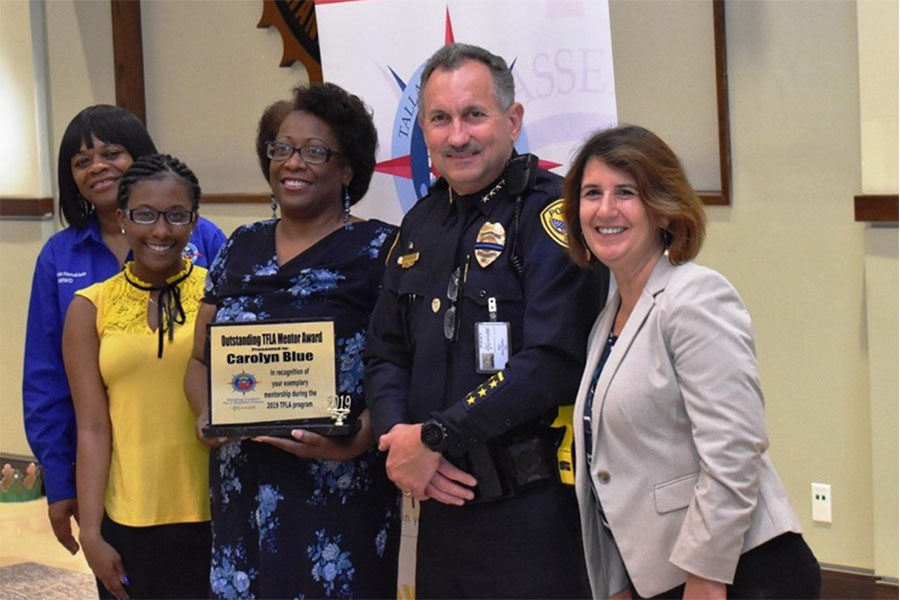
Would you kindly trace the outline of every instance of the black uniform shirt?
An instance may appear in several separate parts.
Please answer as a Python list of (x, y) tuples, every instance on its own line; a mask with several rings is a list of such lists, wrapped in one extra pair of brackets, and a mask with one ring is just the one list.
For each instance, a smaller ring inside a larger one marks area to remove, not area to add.
[[(372, 316), (366, 350), (366, 397), (376, 435), (381, 435), (398, 423), (419, 423), (435, 417), (449, 430), (448, 454), (458, 456), (475, 444), (490, 440), (518, 426), (531, 427), (543, 417), (554, 418), (557, 406), (573, 404), (584, 364), (587, 335), (605, 300), (608, 273), (581, 269), (567, 256), (559, 195), (561, 178), (540, 169), (533, 184), (524, 191), (518, 227), (514, 228), (515, 200), (497, 180), (479, 193), (450, 200), (447, 183), (442, 179), (404, 217), (398, 239), (388, 258), (384, 285)], [(476, 322), (489, 321), (488, 301), (493, 297), (497, 304), (496, 321), (510, 323), (510, 359), (502, 371), (493, 375), (476, 372)], [(500, 254), (483, 267), (476, 259), (476, 241), (483, 248), (485, 223), (501, 224), (506, 235)], [(454, 304), (458, 313), (458, 341), (445, 338), (445, 314)], [(462, 286), (457, 302), (448, 299), (449, 277), (460, 266)], [(516, 253), (523, 270), (518, 274), (511, 261)]]

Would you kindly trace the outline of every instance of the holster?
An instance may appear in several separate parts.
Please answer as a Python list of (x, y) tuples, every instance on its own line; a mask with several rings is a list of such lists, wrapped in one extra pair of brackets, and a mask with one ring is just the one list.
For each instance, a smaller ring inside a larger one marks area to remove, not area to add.
[(557, 466), (557, 448), (562, 432), (542, 426), (529, 435), (507, 435), (474, 446), (464, 455), (452, 461), (458, 466), (472, 474), (478, 481), (475, 491), (475, 498), (468, 503), (489, 502), (513, 497), (525, 490), (533, 487), (559, 482), (559, 472)]

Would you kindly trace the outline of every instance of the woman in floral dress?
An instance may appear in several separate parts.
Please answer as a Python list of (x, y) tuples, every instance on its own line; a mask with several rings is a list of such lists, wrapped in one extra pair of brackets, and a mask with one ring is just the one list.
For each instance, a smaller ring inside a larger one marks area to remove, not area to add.
[(377, 135), (369, 112), (359, 98), (330, 83), (296, 88), (293, 101), (274, 103), (261, 118), (256, 146), (261, 164), (282, 217), (241, 227), (229, 238), (210, 270), (204, 302), (198, 315), (194, 352), (185, 383), (201, 429), (206, 423), (206, 368), (203, 356), (207, 323), (299, 318), (334, 318), (338, 357), (338, 393), (353, 396), (351, 417), (359, 417), (363, 427), (347, 440), (334, 440), (309, 431), (294, 430), (292, 439), (261, 437), (239, 441), (211, 440), (210, 476), (213, 540), (210, 585), (214, 598), (395, 598), (400, 527), (400, 505), (397, 490), (385, 476), (383, 456), (377, 450), (364, 403), (362, 358), (369, 315), (377, 297), (387, 254), (397, 229), (376, 220), (364, 221), (350, 214), (350, 207), (366, 193), (374, 169)]

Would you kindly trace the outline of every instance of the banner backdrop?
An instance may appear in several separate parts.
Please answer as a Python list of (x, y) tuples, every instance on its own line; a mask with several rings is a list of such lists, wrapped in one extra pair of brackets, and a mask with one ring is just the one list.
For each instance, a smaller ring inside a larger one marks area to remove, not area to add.
[[(426, 191), (433, 178), (417, 115), (417, 97), (421, 72), (428, 57), (441, 46), (455, 41), (479, 45), (504, 58), (514, 73), (517, 100), (524, 105), (524, 129), (516, 146), (518, 151), (536, 154), (544, 167), (564, 175), (574, 150), (593, 130), (617, 124), (608, 3), (601, 0), (316, 0), (316, 15), (324, 81), (334, 82), (360, 97), (373, 109), (380, 142), (375, 173), (369, 192), (353, 213), (399, 224), (403, 215)], [(414, 599), (414, 568), (418, 505), (405, 497), (398, 588), (398, 599)]]
[(369, 193), (353, 212), (399, 224), (403, 214), (422, 196), (432, 180), (425, 144), (416, 119), (419, 78), (426, 59), (442, 45), (455, 41), (480, 45), (506, 59), (515, 77), (517, 99), (525, 106), (524, 129), (516, 150), (538, 155), (544, 167), (564, 175), (574, 149), (591, 131), (616, 124), (616, 106), (607, 0), (316, 0), (316, 14), (324, 80), (336, 83), (361, 97), (373, 109), (380, 142), (376, 171)]

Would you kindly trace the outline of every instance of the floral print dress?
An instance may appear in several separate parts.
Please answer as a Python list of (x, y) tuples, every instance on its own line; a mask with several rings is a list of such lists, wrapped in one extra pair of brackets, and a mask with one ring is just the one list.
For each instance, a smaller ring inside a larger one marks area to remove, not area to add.
[[(220, 446), (210, 454), (210, 484), (213, 542), (210, 580), (212, 596), (223, 598), (395, 598), (400, 530), (400, 503), (397, 491), (385, 475), (384, 455), (374, 448), (350, 461), (329, 461), (300, 458), (272, 446), (247, 440)], [(210, 269), (204, 301), (217, 307), (215, 322), (251, 321), (269, 319), (334, 317), (338, 356), (338, 392), (353, 395), (353, 416), (364, 410), (363, 355), (368, 319), (377, 297), (387, 253), (397, 228), (375, 220), (345, 225), (285, 264), (279, 266), (275, 249), (275, 219), (242, 226), (228, 239)]]

